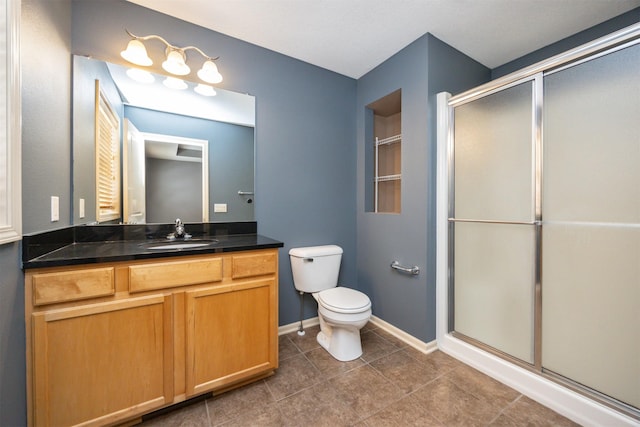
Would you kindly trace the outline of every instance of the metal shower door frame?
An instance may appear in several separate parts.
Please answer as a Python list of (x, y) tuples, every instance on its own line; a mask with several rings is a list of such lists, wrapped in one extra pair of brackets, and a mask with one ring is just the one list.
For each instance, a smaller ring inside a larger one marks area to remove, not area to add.
[[(542, 220), (543, 148), (542, 132), (543, 98), (543, 81), (546, 76), (631, 46), (640, 43), (640, 23), (630, 26), (596, 40), (455, 96), (444, 93), (438, 95), (438, 103), (447, 105), (438, 107), (447, 110), (443, 115), (445, 125), (439, 122), (439, 127), (446, 127), (446, 177), (438, 176), (448, 180), (447, 256), (447, 300), (446, 331), (455, 337), (506, 359), (515, 364), (559, 383), (605, 405), (637, 418), (639, 417), (638, 411), (596, 391), (584, 387), (556, 374), (546, 372), (542, 366)], [(455, 332), (454, 327), (454, 302), (453, 295), (455, 274), (454, 255), (455, 222), (476, 222), (527, 225), (533, 225), (535, 229), (535, 250), (533, 344), (534, 351), (533, 364), (523, 361), (474, 339)], [(532, 112), (532, 140), (534, 177), (533, 182), (534, 213), (532, 222), (495, 221), (460, 219), (455, 217), (454, 195), (455, 191), (454, 131), (455, 119), (455, 108), (528, 81), (533, 82)]]

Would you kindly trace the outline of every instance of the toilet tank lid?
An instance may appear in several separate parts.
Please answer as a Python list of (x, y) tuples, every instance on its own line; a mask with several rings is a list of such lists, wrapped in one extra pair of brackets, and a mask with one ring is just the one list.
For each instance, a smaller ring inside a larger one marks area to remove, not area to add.
[(325, 256), (338, 255), (343, 253), (342, 248), (336, 245), (325, 245), (321, 246), (303, 247), (289, 249), (289, 255), (291, 256), (301, 258), (309, 258)]

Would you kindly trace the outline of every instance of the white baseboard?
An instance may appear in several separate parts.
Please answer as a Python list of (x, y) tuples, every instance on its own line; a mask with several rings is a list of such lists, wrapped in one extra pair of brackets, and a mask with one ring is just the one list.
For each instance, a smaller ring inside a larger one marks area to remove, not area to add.
[(426, 343), (409, 334), (387, 322), (377, 317), (372, 315), (370, 322), (382, 329), (414, 348), (426, 354), (430, 353), (438, 349), (436, 340)]
[[(426, 354), (430, 353), (438, 349), (437, 344), (435, 340), (428, 343), (422, 341), (381, 319), (372, 315), (370, 320), (373, 324), (414, 348)], [(284, 335), (298, 330), (300, 322), (295, 322), (289, 324), (280, 326), (278, 329), (278, 335)], [(319, 324), (319, 320), (317, 316), (315, 317), (303, 320), (303, 328), (313, 327)]]

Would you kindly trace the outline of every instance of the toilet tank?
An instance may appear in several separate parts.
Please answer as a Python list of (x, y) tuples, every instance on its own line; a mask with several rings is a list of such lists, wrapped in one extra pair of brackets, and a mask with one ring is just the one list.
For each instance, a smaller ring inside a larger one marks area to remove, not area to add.
[(319, 246), (292, 248), (289, 252), (295, 288), (299, 291), (307, 293), (314, 293), (337, 286), (338, 277), (341, 259), (343, 251), (341, 247), (334, 245)]

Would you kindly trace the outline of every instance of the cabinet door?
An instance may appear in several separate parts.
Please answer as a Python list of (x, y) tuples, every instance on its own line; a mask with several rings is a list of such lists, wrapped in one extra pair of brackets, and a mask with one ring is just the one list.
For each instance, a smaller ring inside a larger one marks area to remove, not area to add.
[(173, 358), (171, 316), (171, 296), (158, 295), (42, 312), (32, 314), (35, 425), (48, 425), (107, 424), (143, 413), (171, 402), (173, 397)]
[(277, 308), (275, 279), (268, 279), (247, 281), (239, 284), (222, 285), (186, 292), (186, 395), (193, 395), (234, 383), (277, 368)]

